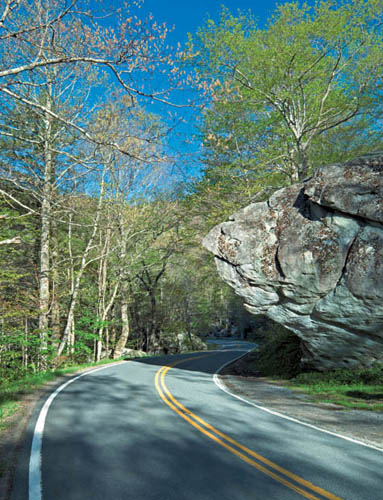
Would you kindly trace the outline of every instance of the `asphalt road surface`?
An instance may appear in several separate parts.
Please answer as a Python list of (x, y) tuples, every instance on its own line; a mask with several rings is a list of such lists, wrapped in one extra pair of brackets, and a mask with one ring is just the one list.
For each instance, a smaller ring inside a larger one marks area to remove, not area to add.
[[(213, 375), (221, 366), (244, 353), (251, 345), (237, 342), (222, 346), (220, 351), (151, 358), (126, 362), (89, 373), (68, 384), (47, 401), (41, 403), (29, 425), (12, 500), (270, 500), (274, 499), (383, 500), (383, 453), (260, 410), (223, 392), (213, 381)], [(42, 449), (39, 448), (39, 433), (42, 433)], [(31, 460), (31, 446), (33, 435), (35, 439)]]

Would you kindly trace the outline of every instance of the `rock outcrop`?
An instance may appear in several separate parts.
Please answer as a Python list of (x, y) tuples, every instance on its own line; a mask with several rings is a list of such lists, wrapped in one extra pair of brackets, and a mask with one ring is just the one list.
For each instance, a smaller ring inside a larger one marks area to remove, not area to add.
[(161, 343), (151, 346), (151, 354), (173, 354), (184, 353), (192, 351), (200, 351), (207, 350), (207, 344), (197, 335), (185, 332), (162, 332), (161, 337)]
[(244, 299), (246, 309), (255, 314), (263, 314), (293, 331), (302, 339), (303, 354), (302, 363), (312, 368), (323, 370), (345, 367), (366, 367), (383, 360), (383, 153), (363, 157), (342, 165), (332, 165), (320, 168), (306, 182), (279, 190), (267, 201), (250, 205), (234, 214), (229, 220), (213, 228), (204, 240), (203, 245), (215, 255), (218, 271), (223, 279)]

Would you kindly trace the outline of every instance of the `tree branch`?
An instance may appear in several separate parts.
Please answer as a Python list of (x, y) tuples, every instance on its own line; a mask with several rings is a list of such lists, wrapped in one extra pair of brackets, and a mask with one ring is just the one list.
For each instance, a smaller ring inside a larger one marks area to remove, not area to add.
[(4, 87), (0, 87), (0, 91), (13, 98), (18, 100), (24, 104), (40, 110), (64, 124), (73, 129), (81, 133), (86, 139), (95, 144), (101, 146), (109, 146), (117, 150), (121, 153), (129, 157), (142, 162), (146, 163), (150, 163), (150, 161), (130, 153), (122, 148), (116, 143), (102, 140), (98, 139), (87, 132), (84, 128), (77, 125), (70, 120), (68, 120), (55, 113), (46, 107), (36, 102), (31, 101), (15, 93)]
[(0, 241), (0, 246), (3, 245), (20, 244), (22, 243), (20, 236), (17, 236), (13, 238)]

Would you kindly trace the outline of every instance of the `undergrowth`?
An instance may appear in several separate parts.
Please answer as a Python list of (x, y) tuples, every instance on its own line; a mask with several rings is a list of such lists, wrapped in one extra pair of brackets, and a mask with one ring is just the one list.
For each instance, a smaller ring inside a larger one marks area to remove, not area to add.
[(280, 325), (269, 323), (262, 330), (258, 339), (258, 349), (254, 351), (233, 370), (239, 374), (245, 376), (264, 376), (284, 380), (289, 387), (307, 393), (313, 401), (340, 405), (346, 408), (363, 409), (378, 411), (383, 411), (383, 363), (367, 369), (340, 369), (324, 372), (304, 371), (300, 363), (301, 355), (300, 339), (294, 334)]
[(368, 385), (383, 385), (383, 365), (377, 365), (368, 369), (339, 369), (326, 372), (312, 372), (302, 373), (296, 376), (294, 380), (297, 384), (312, 385), (322, 384), (329, 385), (353, 385), (357, 384)]
[(314, 401), (333, 403), (349, 408), (374, 410), (375, 411), (383, 411), (383, 365), (377, 365), (368, 369), (342, 369), (334, 370), (322, 373), (318, 372), (301, 373), (289, 381), (289, 386), (299, 390), (303, 390), (312, 397)]
[(300, 364), (301, 354), (300, 339), (290, 331), (280, 325), (269, 323), (263, 330), (259, 332), (258, 345), (257, 350), (252, 353), (250, 358), (251, 362), (251, 369), (256, 375), (289, 378), (293, 377), (300, 372)]

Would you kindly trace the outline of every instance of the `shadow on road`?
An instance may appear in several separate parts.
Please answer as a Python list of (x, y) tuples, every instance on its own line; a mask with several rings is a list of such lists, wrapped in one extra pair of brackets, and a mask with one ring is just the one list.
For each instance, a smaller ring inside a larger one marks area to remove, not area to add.
[[(209, 353), (199, 359), (201, 353), (173, 356), (163, 356), (134, 360), (132, 369), (100, 372), (95, 376), (83, 377), (80, 382), (69, 386), (52, 405), (44, 434), (42, 481), (44, 488), (44, 500), (106, 500), (110, 498), (117, 500), (222, 500), (258, 498), (297, 500), (296, 493), (247, 464), (197, 431), (161, 402), (153, 386), (153, 370), (148, 370), (147, 378), (143, 378), (142, 365), (160, 367), (178, 360), (193, 358), (195, 367), (190, 360), (178, 366), (173, 376), (187, 376), (184, 370), (213, 373), (215, 368), (201, 363), (223, 364), (223, 357), (229, 358), (244, 353), (240, 350), (231, 352)], [(240, 435), (242, 441), (278, 464), (322, 485), (331, 485), (338, 481), (336, 469), (326, 466), (328, 460), (316, 461), (312, 454), (312, 447), (317, 445), (321, 449), (321, 436), (307, 437), (309, 445), (303, 446), (291, 422), (274, 419), (262, 412), (252, 420), (255, 411), (243, 408), (241, 412), (229, 397), (220, 399), (218, 420), (211, 418), (217, 406), (210, 400), (211, 413), (205, 417), (206, 401), (202, 398), (204, 388), (197, 385), (192, 410), (220, 427), (225, 420), (226, 426), (222, 430), (234, 436)], [(355, 448), (352, 455), (342, 455), (349, 485), (366, 494), (365, 498), (372, 498), (377, 484), (375, 460), (370, 463), (362, 451)], [(189, 383), (189, 388), (201, 377), (195, 376)], [(337, 450), (334, 446), (331, 460), (336, 460)], [(364, 469), (363, 477), (359, 474), (362, 462)]]
[[(269, 459), (317, 484), (330, 486), (339, 482), (339, 472), (327, 463), (339, 463), (345, 472), (347, 491), (362, 491), (366, 498), (375, 498), (380, 484), (374, 454), (367, 455), (362, 447), (353, 447), (350, 453), (343, 453), (334, 437), (328, 437), (328, 444), (323, 445), (321, 436), (303, 428), (298, 429), (292, 423), (242, 405), (218, 391), (211, 390), (211, 384), (203, 374), (213, 374), (221, 365), (246, 353), (245, 346), (235, 349), (136, 359), (80, 379), (67, 387), (53, 403), (50, 409), (44, 433), (42, 479), (44, 500), (130, 500), (225, 500), (254, 498), (296, 500), (297, 494), (253, 467), (203, 435), (164, 405), (154, 387), (154, 373), (163, 366), (183, 360), (172, 372), (173, 383), (183, 386), (183, 379), (189, 379), (185, 396), (188, 408)], [(19, 490), (21, 494), (13, 496), (11, 500), (26, 500), (25, 490)], [(26, 485), (28, 475), (27, 464), (25, 460), (23, 474)], [(27, 441), (31, 442), (32, 434), (31, 428), (27, 433)], [(201, 372), (190, 377), (187, 372)]]

